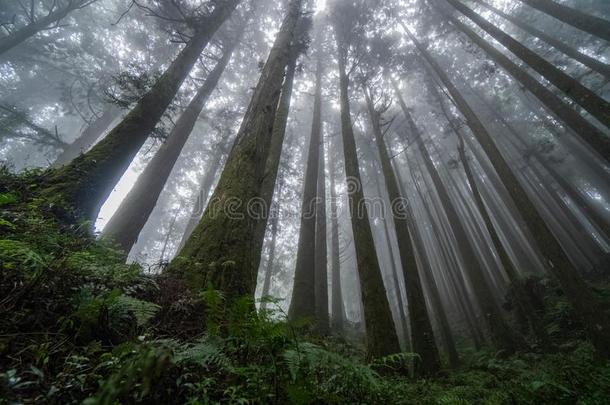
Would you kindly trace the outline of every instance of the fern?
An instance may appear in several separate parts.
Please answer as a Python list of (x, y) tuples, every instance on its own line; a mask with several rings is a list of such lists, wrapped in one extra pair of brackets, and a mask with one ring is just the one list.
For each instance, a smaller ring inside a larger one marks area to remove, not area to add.
[(137, 299), (127, 295), (119, 295), (114, 302), (114, 308), (120, 312), (129, 312), (134, 316), (138, 327), (141, 327), (148, 323), (156, 314), (160, 308), (160, 306), (150, 302)]
[(190, 363), (206, 367), (214, 366), (219, 368), (229, 370), (233, 368), (230, 360), (223, 351), (219, 343), (204, 339), (203, 339), (195, 343), (181, 346), (174, 356), (174, 363), (179, 364)]
[(27, 244), (23, 242), (14, 240), (2, 239), (4, 240), (0, 240), (0, 261), (4, 263), (5, 266), (13, 267), (14, 265), (35, 271), (38, 271), (46, 267), (46, 261)]

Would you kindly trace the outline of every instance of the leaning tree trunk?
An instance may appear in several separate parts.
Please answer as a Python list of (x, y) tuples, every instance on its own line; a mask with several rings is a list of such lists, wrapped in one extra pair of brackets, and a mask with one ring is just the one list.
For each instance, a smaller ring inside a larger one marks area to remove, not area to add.
[(69, 164), (51, 172), (42, 192), (49, 200), (74, 211), (75, 219), (84, 219), (94, 222), (102, 205), (162, 116), (205, 47), (216, 31), (231, 14), (241, 0), (229, 0), (214, 10), (212, 14), (199, 23), (197, 30), (192, 38), (147, 94), (142, 97), (136, 105), (116, 127), (101, 141), (89, 151), (75, 159)]
[(528, 48), (463, 4), (458, 0), (445, 0), (475, 23), (527, 64), (531, 68), (541, 75), (589, 113), (608, 128), (610, 128), (610, 103), (605, 100), (592, 91), (581, 84), (575, 79), (571, 77)]
[(574, 110), (562, 100), (498, 50), (453, 16), (448, 16), (452, 23), (468, 36), (474, 42), (479, 46), (497, 63), (505, 69), (509, 74), (522, 83), (525, 88), (529, 91), (559, 119), (578, 134), (583, 141), (590, 145), (593, 150), (597, 151), (602, 158), (610, 163), (610, 138), (594, 125)]
[(495, 170), (510, 194), (524, 220), (528, 224), (531, 234), (535, 236), (538, 248), (545, 258), (550, 271), (558, 280), (566, 296), (574, 308), (577, 315), (584, 325), (593, 344), (599, 355), (604, 358), (610, 357), (610, 320), (601, 303), (573, 265), (546, 223), (540, 215), (497, 147), (487, 130), (461, 94), (438, 64), (418, 41), (407, 31), (410, 37), (422, 55), (443, 83), (460, 111), (464, 116), (468, 125), (492, 163)]
[[(16, 31), (1, 39), (0, 40), (0, 55), (6, 52), (25, 41), (31, 37), (55, 24), (58, 24), (61, 19), (65, 18), (68, 14), (77, 9), (83, 8), (95, 2), (97, 0), (69, 0), (66, 5), (51, 12), (45, 16), (36, 20), (31, 21), (28, 25)], [(34, 20), (34, 15), (30, 17)]]
[(285, 71), (291, 55), (291, 48), (296, 26), (301, 14), (301, 0), (290, 0), (288, 11), (266, 62), (231, 151), (210, 202), (206, 208), (199, 224), (180, 252), (170, 264), (167, 270), (182, 279), (190, 289), (197, 290), (210, 286), (223, 292), (226, 305), (230, 306), (235, 299), (242, 296), (254, 297), (263, 233), (258, 232), (257, 227), (260, 221), (260, 212), (255, 212), (260, 206), (261, 181), (265, 169), (275, 116)]
[(104, 228), (102, 235), (113, 241), (127, 254), (136, 242), (141, 231), (155, 207), (173, 168), (199, 117), (209, 97), (217, 86), (221, 76), (229, 62), (236, 46), (239, 42), (244, 31), (245, 24), (231, 43), (227, 45), (221, 58), (207, 77), (174, 126), (167, 139), (146, 167)]
[(420, 356), (420, 360), (416, 364), (417, 372), (427, 376), (437, 373), (440, 368), (440, 359), (427, 309), (422, 285), (412, 244), (407, 218), (405, 214), (405, 207), (408, 203), (400, 193), (397, 181), (383, 137), (381, 126), (381, 114), (376, 110), (370, 95), (370, 90), (365, 87), (364, 92), (377, 148), (380, 158), (384, 182), (390, 201), (390, 206), (393, 217), (407, 294), (412, 350)]
[(337, 202), (337, 196), (335, 188), (335, 167), (331, 158), (331, 144), (329, 141), (329, 164), (330, 186), (331, 230), (331, 283), (332, 289), (331, 312), (331, 328), (332, 332), (337, 333), (341, 335), (343, 331), (343, 325), (346, 319), (341, 283), (340, 245), (339, 242), (339, 228)]
[(316, 211), (318, 203), (316, 196), (318, 183), (321, 135), (322, 129), (321, 112), (322, 60), (318, 58), (316, 70), (316, 78), (312, 124), (302, 198), (300, 227), (293, 290), (288, 314), (290, 319), (309, 318), (316, 318), (316, 268), (315, 263), (316, 249)]
[(551, 0), (521, 0), (522, 2), (551, 16), (572, 26), (597, 37), (610, 41), (610, 21), (591, 15), (570, 7), (563, 5)]
[(610, 80), (610, 65), (602, 62), (595, 58), (591, 57), (568, 45), (563, 42), (524, 22), (520, 19), (512, 16), (503, 12), (497, 8), (483, 0), (474, 0), (479, 4), (505, 19), (509, 21), (513, 24), (534, 37), (538, 38), (557, 49), (561, 52), (602, 75), (607, 79)]
[(72, 143), (66, 146), (53, 163), (54, 168), (67, 164), (81, 154), (86, 152), (101, 136), (104, 132), (120, 114), (121, 110), (117, 107), (113, 105), (109, 105), (100, 116), (90, 122), (80, 136)]
[(329, 333), (328, 291), (327, 260), (327, 242), (326, 238), (327, 234), (326, 225), (326, 197), (325, 176), (324, 143), (322, 140), (319, 145), (319, 162), (317, 186), (316, 222), (315, 261), (315, 296), (316, 318), (317, 323), (316, 328), (317, 333), (323, 336)]
[(374, 244), (369, 218), (368, 210), (365, 203), (354, 135), (350, 115), (349, 92), (349, 80), (345, 65), (347, 57), (346, 44), (342, 43), (339, 35), (337, 37), (337, 44), (340, 54), (338, 59), (339, 63), (341, 126), (348, 194), (348, 201), (351, 219), (362, 300), (367, 340), (367, 349), (370, 356), (377, 357), (399, 352), (400, 348), (388, 301)]
[(465, 269), (472, 284), (473, 291), (482, 310), (486, 322), (489, 327), (493, 340), (501, 349), (511, 352), (518, 348), (519, 343), (506, 322), (496, 301), (493, 296), (491, 287), (486, 277), (472, 245), (469, 241), (466, 231), (444, 185), (433, 163), (424, 143), (421, 133), (413, 120), (399, 91), (395, 91), (398, 100), (408, 125), (420, 152), (424, 163), (431, 177), (452, 229), (455, 234), (457, 244), (460, 252), (465, 262)]

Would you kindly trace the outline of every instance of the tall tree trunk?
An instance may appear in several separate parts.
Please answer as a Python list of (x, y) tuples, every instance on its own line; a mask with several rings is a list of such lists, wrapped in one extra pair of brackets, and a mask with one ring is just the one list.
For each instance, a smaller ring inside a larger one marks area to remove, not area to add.
[(322, 59), (318, 57), (316, 72), (316, 78), (312, 124), (302, 198), (300, 227), (293, 290), (288, 314), (290, 319), (309, 318), (316, 318), (316, 268), (315, 264), (316, 250), (316, 209), (318, 204), (317, 192), (322, 124), (321, 113)]
[(291, 57), (291, 45), (295, 35), (295, 28), (300, 17), (302, 0), (290, 0), (286, 15), (262, 72), (239, 131), (215, 190), (200, 222), (182, 249), (170, 264), (168, 270), (184, 280), (191, 289), (197, 290), (210, 285), (224, 293), (226, 305), (230, 305), (234, 299), (243, 296), (253, 297), (260, 260), (263, 232), (258, 232), (258, 225), (261, 221), (259, 213), (253, 211), (260, 207), (261, 181), (265, 170), (269, 146), (285, 71)]
[(174, 214), (170, 222), (167, 233), (166, 234), (160, 256), (160, 261), (163, 262), (168, 245), (172, 235), (175, 223), (177, 219), (178, 214), (180, 211), (178, 208)]
[(337, 196), (335, 186), (335, 167), (331, 158), (331, 144), (329, 140), (329, 164), (330, 186), (331, 229), (331, 281), (332, 289), (331, 312), (331, 330), (336, 333), (343, 334), (343, 325), (346, 319), (341, 283), (340, 245), (339, 242), (339, 228), (337, 202)]
[(588, 112), (606, 127), (610, 128), (610, 103), (605, 100), (556, 67), (534, 52), (530, 50), (519, 42), (466, 6), (458, 0), (445, 0), (449, 3), (479, 26), (518, 57), (522, 59), (528, 66), (540, 74)]
[(39, 19), (34, 19), (34, 15), (30, 16), (32, 20), (29, 24), (22, 28), (1, 39), (0, 40), (0, 55), (6, 52), (25, 41), (39, 32), (44, 30), (54, 24), (58, 24), (61, 19), (65, 18), (68, 14), (77, 9), (83, 8), (95, 2), (97, 0), (69, 0), (65, 6), (58, 8)]
[(497, 8), (483, 0), (474, 0), (480, 5), (492, 11), (496, 14), (509, 21), (513, 24), (534, 37), (538, 38), (557, 49), (561, 52), (602, 75), (607, 79), (610, 80), (610, 65), (602, 62), (581, 52), (577, 49), (561, 41), (526, 23), (520, 19), (512, 16), (503, 12)]
[(43, 193), (51, 201), (75, 210), (75, 216), (94, 222), (102, 205), (164, 113), (201, 53), (217, 30), (230, 15), (241, 0), (228, 0), (213, 11), (205, 20), (200, 22), (199, 27), (192, 38), (147, 94), (142, 97), (136, 105), (116, 127), (101, 141), (86, 153), (76, 158), (69, 164), (53, 171), (50, 175)]
[(324, 143), (321, 138), (319, 145), (319, 160), (317, 187), (316, 221), (315, 262), (315, 296), (317, 328), (317, 332), (323, 336), (329, 333), (328, 287), (327, 264), (327, 245), (326, 214), (326, 201), (325, 170)]
[(365, 203), (354, 135), (350, 114), (349, 93), (349, 80), (346, 70), (347, 44), (342, 43), (341, 36), (337, 35), (337, 45), (340, 54), (338, 59), (339, 65), (341, 130), (342, 134), (348, 194), (348, 202), (350, 213), (356, 253), (357, 268), (359, 276), (367, 338), (367, 349), (370, 356), (377, 357), (399, 352), (400, 348), (388, 301), (374, 244), (369, 218), (368, 210)]
[(72, 143), (66, 146), (53, 163), (53, 167), (59, 167), (70, 162), (71, 161), (81, 154), (86, 152), (100, 137), (104, 132), (120, 114), (121, 110), (117, 107), (113, 105), (109, 105), (101, 115), (90, 122), (80, 136)]
[(570, 7), (563, 5), (551, 0), (521, 0), (522, 2), (551, 16), (572, 26), (597, 37), (610, 41), (610, 21), (591, 15)]
[(610, 162), (610, 138), (594, 125), (592, 124), (529, 74), (513, 62), (498, 50), (453, 16), (447, 15), (453, 24), (468, 36), (474, 42), (479, 46), (497, 63), (516, 79), (554, 114), (558, 119), (562, 121), (576, 133), (598, 153), (606, 161)]
[(398, 184), (383, 137), (381, 126), (381, 113), (376, 110), (370, 94), (370, 90), (365, 87), (364, 92), (378, 153), (380, 158), (384, 181), (390, 202), (390, 207), (392, 212), (407, 295), (411, 337), (412, 350), (420, 356), (420, 360), (416, 364), (417, 372), (427, 376), (437, 373), (440, 368), (440, 359), (427, 309), (420, 277), (411, 240), (411, 236), (405, 211), (405, 206), (409, 204), (405, 197), (400, 194)]
[[(492, 290), (487, 278), (467, 235), (466, 230), (460, 219), (459, 215), (449, 196), (448, 191), (444, 185), (429, 155), (418, 127), (413, 120), (400, 92), (395, 87), (395, 93), (415, 142), (416, 142), (424, 163), (432, 179), (452, 229), (455, 234), (457, 245), (465, 263), (464, 269), (467, 273), (487, 324), (490, 330), (494, 343), (504, 350), (511, 352), (517, 348), (519, 344), (505, 320), (497, 303), (492, 294)], [(407, 145), (409, 140), (405, 139)]]
[(240, 31), (223, 52), (222, 56), (214, 68), (209, 74), (174, 126), (167, 139), (148, 164), (111, 218), (103, 229), (103, 236), (115, 242), (127, 254), (136, 242), (141, 231), (153, 210), (176, 162), (196, 123), (209, 97), (218, 84), (221, 76), (229, 62), (236, 46), (241, 39), (245, 26), (243, 24)]
[(530, 230), (535, 239), (537, 246), (545, 258), (550, 271), (558, 280), (566, 296), (574, 308), (578, 317), (583, 323), (596, 350), (601, 357), (606, 358), (610, 357), (610, 320), (604, 310), (603, 306), (568, 258), (555, 237), (536, 209), (502, 155), (488, 132), (472, 109), (438, 64), (408, 30), (409, 35), (422, 55), (444, 84), (460, 111), (464, 116), (468, 125), (488, 156), (500, 178), (510, 193), (515, 204)]

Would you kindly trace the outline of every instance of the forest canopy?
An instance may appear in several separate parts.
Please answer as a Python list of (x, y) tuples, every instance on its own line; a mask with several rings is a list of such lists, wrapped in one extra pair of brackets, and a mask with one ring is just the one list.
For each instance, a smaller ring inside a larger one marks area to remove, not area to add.
[(610, 393), (610, 4), (607, 0), (5, 0), (0, 3), (0, 404), (27, 403), (509, 403), (607, 403)]

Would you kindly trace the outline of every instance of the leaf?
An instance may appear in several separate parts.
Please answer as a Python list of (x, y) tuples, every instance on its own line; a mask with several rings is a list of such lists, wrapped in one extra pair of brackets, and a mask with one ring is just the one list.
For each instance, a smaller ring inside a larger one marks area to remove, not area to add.
[(9, 192), (10, 193), (1, 193), (0, 196), (0, 206), (2, 206), (12, 204), (18, 201), (18, 197), (14, 194)]

